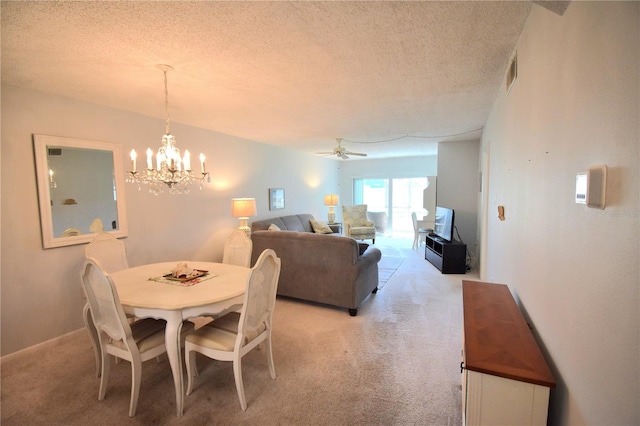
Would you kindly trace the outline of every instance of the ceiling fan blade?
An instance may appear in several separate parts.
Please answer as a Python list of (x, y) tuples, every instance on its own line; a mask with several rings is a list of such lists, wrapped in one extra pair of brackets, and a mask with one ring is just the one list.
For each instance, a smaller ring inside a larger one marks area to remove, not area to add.
[(334, 155), (341, 159), (349, 159), (350, 155), (366, 157), (368, 155), (365, 153), (360, 153), (348, 151), (343, 147), (341, 146), (342, 138), (338, 138), (336, 139), (338, 146), (334, 148), (332, 152), (317, 152), (314, 154), (321, 155)]

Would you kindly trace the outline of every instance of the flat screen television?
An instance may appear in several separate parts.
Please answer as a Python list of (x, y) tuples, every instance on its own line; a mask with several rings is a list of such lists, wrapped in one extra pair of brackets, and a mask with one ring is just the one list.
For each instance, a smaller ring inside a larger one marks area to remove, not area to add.
[(454, 224), (454, 220), (455, 214), (453, 209), (436, 206), (434, 230), (434, 234), (443, 239), (450, 242), (453, 241)]

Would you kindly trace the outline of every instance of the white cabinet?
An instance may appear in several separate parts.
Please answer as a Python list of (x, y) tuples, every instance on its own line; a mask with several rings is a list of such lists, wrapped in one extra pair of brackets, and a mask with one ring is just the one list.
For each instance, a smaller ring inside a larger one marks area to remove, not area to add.
[(546, 425), (550, 391), (555, 385), (555, 381), (533, 336), (513, 299), (507, 286), (463, 280), (463, 306), (464, 310), (462, 406), (464, 425)]
[(549, 399), (549, 387), (537, 385), (487, 374), (466, 370), (465, 375), (467, 394), (466, 393), (465, 425), (546, 425)]

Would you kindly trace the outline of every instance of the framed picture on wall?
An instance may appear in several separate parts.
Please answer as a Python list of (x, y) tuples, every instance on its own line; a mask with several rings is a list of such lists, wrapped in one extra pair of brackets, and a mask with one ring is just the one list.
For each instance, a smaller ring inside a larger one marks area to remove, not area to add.
[(283, 188), (270, 188), (269, 190), (270, 210), (275, 210), (284, 209), (285, 205), (285, 193)]

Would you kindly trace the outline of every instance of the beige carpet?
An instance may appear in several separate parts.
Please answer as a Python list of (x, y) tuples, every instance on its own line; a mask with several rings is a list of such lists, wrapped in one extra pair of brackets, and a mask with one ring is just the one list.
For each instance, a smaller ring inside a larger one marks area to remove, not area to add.
[[(345, 310), (287, 299), (278, 299), (274, 316), (274, 355), (278, 378), (270, 380), (264, 354), (257, 350), (243, 358), (243, 372), (248, 409), (243, 413), (237, 399), (231, 364), (198, 358), (200, 373), (194, 393), (186, 398), (184, 418), (176, 418), (173, 383), (166, 359), (160, 363), (150, 361), (144, 364), (137, 415), (132, 420), (127, 416), (130, 387), (130, 367), (126, 362), (113, 366), (105, 401), (97, 402), (98, 380), (95, 376), (93, 355), (88, 337), (83, 331), (69, 335), (57, 344), (3, 358), (1, 366), (1, 425), (210, 425), (248, 424), (285, 425), (461, 425), (460, 353), (462, 316), (460, 275), (443, 275), (424, 260), (423, 252), (411, 250), (409, 242), (380, 239), (375, 244), (391, 257), (404, 256), (404, 260), (379, 292), (366, 300), (354, 318)], [(465, 278), (478, 278), (471, 273)]]
[(378, 288), (380, 289), (384, 287), (384, 286), (398, 269), (404, 261), (404, 257), (394, 256), (383, 256), (381, 260), (378, 265), (379, 275), (379, 283)]

